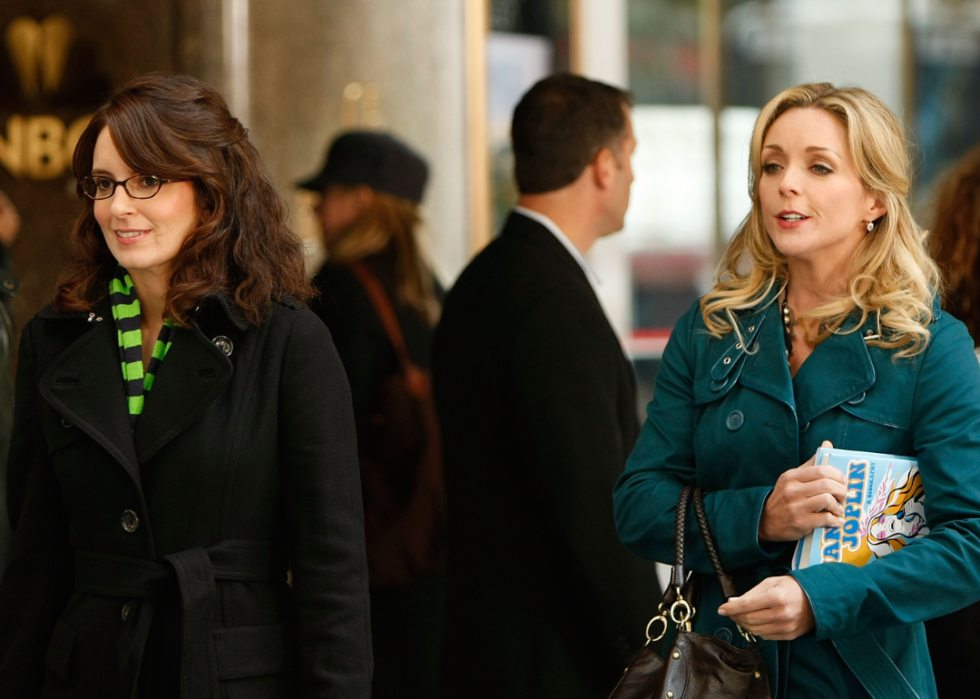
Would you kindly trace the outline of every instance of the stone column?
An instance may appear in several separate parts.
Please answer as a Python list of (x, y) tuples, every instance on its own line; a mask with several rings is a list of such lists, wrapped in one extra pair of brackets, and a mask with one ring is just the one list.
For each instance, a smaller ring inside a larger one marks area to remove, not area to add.
[[(293, 182), (320, 168), (327, 143), (341, 130), (345, 87), (354, 82), (377, 85), (381, 125), (417, 148), (430, 162), (432, 173), (424, 201), (430, 232), (429, 250), (437, 272), (446, 282), (454, 278), (469, 257), (467, 212), (463, 3), (456, 0), (285, 0), (249, 3), (250, 132), (287, 201), (294, 205)], [(294, 210), (294, 218), (302, 217), (302, 211)]]

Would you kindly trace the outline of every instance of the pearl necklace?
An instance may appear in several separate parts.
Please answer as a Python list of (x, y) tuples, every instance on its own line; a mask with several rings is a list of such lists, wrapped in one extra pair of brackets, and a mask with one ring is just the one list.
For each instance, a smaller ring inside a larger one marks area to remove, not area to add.
[(787, 361), (793, 353), (793, 339), (795, 336), (794, 327), (798, 322), (793, 311), (788, 305), (788, 285), (784, 289), (784, 294), (781, 309), (781, 313), (784, 330), (784, 338), (786, 349)]

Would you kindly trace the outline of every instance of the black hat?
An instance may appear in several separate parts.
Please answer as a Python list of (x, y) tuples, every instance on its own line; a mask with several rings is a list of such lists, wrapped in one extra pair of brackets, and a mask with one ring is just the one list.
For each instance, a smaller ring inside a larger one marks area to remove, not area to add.
[(329, 148), (324, 166), (319, 174), (311, 178), (297, 183), (298, 188), (321, 192), (330, 184), (366, 185), (377, 191), (410, 200), (416, 203), (421, 201), (428, 174), (428, 165), (422, 157), (407, 145), (390, 135), (374, 131), (351, 131), (341, 135), (334, 140)]

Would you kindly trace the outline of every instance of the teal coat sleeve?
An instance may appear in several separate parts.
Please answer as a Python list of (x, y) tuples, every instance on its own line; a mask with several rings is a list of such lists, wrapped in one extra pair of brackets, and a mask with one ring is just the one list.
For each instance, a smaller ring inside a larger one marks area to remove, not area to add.
[[(695, 376), (705, 373), (704, 361), (696, 345), (706, 343), (707, 332), (701, 319), (700, 305), (696, 302), (676, 325), (665, 350), (658, 374), (654, 398), (648, 405), (648, 414), (636, 446), (614, 490), (616, 524), (622, 542), (641, 557), (674, 564), (674, 523), (677, 499), (684, 485), (698, 481), (695, 455), (699, 410), (695, 398)], [(739, 478), (730, 489), (705, 492), (705, 507), (711, 529), (716, 539), (723, 566), (732, 570), (775, 559), (786, 550), (784, 545), (761, 545), (757, 535), (763, 507), (773, 485)], [(711, 572), (711, 565), (695, 522), (691, 516), (686, 546), (686, 565), (702, 572)]]
[(828, 563), (792, 573), (808, 595), (815, 614), (817, 638), (827, 639), (917, 622), (949, 613), (980, 599), (980, 376), (972, 342), (963, 325), (945, 316), (933, 326), (932, 340), (918, 362), (911, 408), (910, 438), (913, 451), (918, 460), (926, 495), (925, 508), (930, 530), (928, 536), (863, 567)]

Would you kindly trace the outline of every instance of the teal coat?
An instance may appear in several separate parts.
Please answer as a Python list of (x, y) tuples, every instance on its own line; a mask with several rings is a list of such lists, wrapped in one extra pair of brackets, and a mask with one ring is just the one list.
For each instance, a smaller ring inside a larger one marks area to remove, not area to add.
[[(621, 540), (641, 557), (672, 563), (674, 514), (682, 484), (695, 482), (703, 488), (708, 519), (716, 537), (722, 561), (743, 593), (766, 577), (789, 573), (794, 544), (759, 543), (757, 536), (763, 506), (780, 473), (806, 462), (825, 439), (838, 448), (918, 457), (926, 495), (925, 509), (931, 531), (926, 538), (863, 567), (829, 563), (792, 573), (809, 597), (816, 619), (816, 630), (792, 642), (761, 642), (774, 695), (786, 696), (789, 668), (799, 668), (797, 679), (823, 674), (837, 696), (860, 695), (861, 684), (874, 697), (936, 697), (936, 691), (922, 621), (953, 611), (980, 599), (980, 375), (972, 341), (962, 323), (938, 311), (927, 350), (911, 359), (894, 359), (894, 352), (865, 344), (877, 334), (876, 317), (855, 333), (832, 335), (815, 349), (793, 379), (789, 372), (778, 305), (772, 301), (738, 317), (749, 353), (732, 332), (719, 340), (708, 335), (697, 303), (678, 322), (666, 349), (642, 434), (615, 489), (616, 522)], [(728, 639), (738, 638), (733, 622), (716, 614), (723, 599), (713, 577), (704, 589), (694, 622), (695, 630)], [(696, 571), (712, 572), (691, 516), (686, 560)]]

